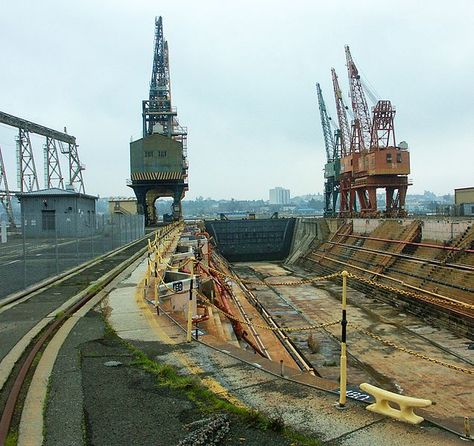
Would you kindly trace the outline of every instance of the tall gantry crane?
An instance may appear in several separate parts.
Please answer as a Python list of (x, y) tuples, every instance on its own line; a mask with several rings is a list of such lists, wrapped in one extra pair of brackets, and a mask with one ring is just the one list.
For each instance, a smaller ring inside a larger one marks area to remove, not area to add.
[[(373, 110), (373, 119), (371, 118), (359, 72), (353, 60), (348, 45), (345, 50), (350, 89), (350, 94), (354, 116), (350, 141), (349, 150), (344, 150), (341, 159), (340, 188), (340, 216), (346, 217), (356, 215), (367, 217), (377, 216), (382, 213), (386, 216), (402, 216), (406, 213), (404, 207), (407, 188), (409, 184), (407, 175), (410, 171), (410, 159), (406, 144), (397, 146), (395, 139), (394, 124), (395, 111), (390, 102), (385, 100), (379, 100)], [(333, 82), (340, 126), (344, 127), (344, 119), (342, 97), (336, 77), (333, 70)], [(379, 188), (385, 189), (386, 201), (386, 209), (382, 212), (377, 210), (377, 192)], [(346, 139), (343, 144), (347, 145)]]
[(339, 181), (338, 181), (340, 165), (339, 161), (338, 144), (340, 133), (337, 128), (333, 137), (331, 125), (331, 119), (328, 114), (321, 89), (320, 84), (316, 83), (317, 94), (322, 128), (323, 132), (327, 160), (324, 171), (325, 182), (324, 193), (325, 199), (324, 216), (332, 217), (336, 215), (336, 205), (339, 193)]
[(172, 213), (174, 220), (179, 220), (182, 216), (181, 202), (188, 187), (187, 182), (188, 163), (187, 158), (187, 129), (179, 125), (176, 108), (172, 106), (168, 42), (164, 39), (162, 17), (156, 17), (155, 23), (153, 66), (148, 99), (142, 101), (143, 138), (131, 142), (130, 147), (131, 169), (131, 184), (127, 184), (133, 188), (137, 198), (138, 212), (145, 215), (146, 225), (154, 225), (157, 221), (155, 202), (159, 197), (173, 197)]

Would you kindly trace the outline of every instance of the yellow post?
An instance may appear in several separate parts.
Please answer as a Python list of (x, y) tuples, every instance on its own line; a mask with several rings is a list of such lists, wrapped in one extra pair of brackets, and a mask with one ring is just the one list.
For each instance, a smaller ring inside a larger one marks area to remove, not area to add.
[(192, 296), (193, 282), (193, 278), (191, 278), (190, 283), (189, 297), (188, 304), (187, 326), (187, 342), (191, 342), (192, 340)]
[(346, 312), (347, 288), (347, 280), (348, 272), (343, 270), (342, 275), (342, 301), (341, 338), (341, 345), (340, 368), (340, 387), (339, 408), (345, 407), (346, 402), (347, 380), (347, 365), (346, 342), (346, 329), (347, 325)]
[(189, 294), (187, 322), (187, 342), (191, 342), (192, 338), (192, 305), (194, 276), (194, 271), (193, 264), (194, 258), (191, 258), (191, 266), (190, 270), (191, 274), (190, 287)]

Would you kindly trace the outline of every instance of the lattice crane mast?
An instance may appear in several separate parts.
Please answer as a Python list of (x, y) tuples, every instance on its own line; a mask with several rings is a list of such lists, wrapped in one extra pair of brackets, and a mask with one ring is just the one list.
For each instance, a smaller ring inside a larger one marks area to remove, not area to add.
[(339, 194), (339, 184), (338, 180), (340, 167), (339, 155), (338, 151), (339, 131), (340, 130), (336, 129), (333, 137), (331, 126), (332, 121), (328, 114), (319, 82), (316, 86), (321, 122), (325, 144), (325, 147), (327, 160), (324, 171), (325, 182), (324, 193), (325, 199), (324, 216), (335, 216), (337, 199)]
[(348, 44), (345, 48), (346, 59), (349, 81), (351, 102), (354, 115), (353, 133), (352, 137), (351, 148), (352, 151), (357, 151), (361, 149), (368, 149), (370, 145), (371, 135), (371, 119), (367, 103), (359, 73), (357, 68), (352, 58)]
[(332, 133), (331, 124), (331, 119), (328, 114), (324, 100), (322, 94), (321, 88), (319, 83), (316, 83), (317, 95), (319, 107), (321, 122), (325, 144), (326, 153), (327, 157), (327, 162), (331, 162), (337, 157), (335, 141)]
[(168, 43), (164, 40), (162, 18), (161, 16), (155, 20), (154, 54), (149, 94), (149, 100), (143, 101), (143, 136), (159, 133), (171, 137), (173, 132), (173, 118), (176, 114), (176, 110), (173, 111), (171, 103), (171, 95), (169, 65), (168, 50)]
[(331, 69), (333, 88), (335, 97), (336, 109), (338, 121), (340, 132), (340, 136), (341, 156), (347, 155), (350, 151), (350, 147), (351, 135), (349, 123), (346, 112), (347, 106), (344, 104), (341, 90), (339, 86), (338, 79), (336, 72), (334, 68)]

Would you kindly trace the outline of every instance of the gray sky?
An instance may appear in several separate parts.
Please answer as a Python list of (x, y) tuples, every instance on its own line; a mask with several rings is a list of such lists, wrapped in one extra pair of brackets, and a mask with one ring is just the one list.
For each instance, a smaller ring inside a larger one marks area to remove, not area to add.
[[(358, 67), (382, 99), (390, 99), (397, 109), (395, 138), (409, 142), (413, 184), (409, 194), (431, 190), (438, 194), (452, 193), (454, 188), (474, 186), (473, 159), (474, 121), (473, 99), (474, 57), (474, 4), (473, 0), (433, 1), (266, 1), (151, 1), (147, 0), (66, 2), (57, 0), (27, 1), (0, 0), (0, 110), (61, 130), (65, 126), (78, 140), (87, 193), (103, 196), (134, 194), (124, 183), (129, 176), (129, 140), (141, 136), (141, 100), (147, 98), (153, 53), (154, 16), (163, 15), (165, 36), (169, 43), (173, 99), (181, 123), (189, 130), (190, 190), (186, 197), (268, 199), (268, 189), (277, 186), (290, 188), (292, 196), (322, 191), (325, 154), (314, 83), (320, 82), (331, 115), (335, 118), (330, 69), (334, 65), (346, 94), (348, 87), (343, 44), (349, 44)], [(11, 189), (16, 187), (14, 131), (0, 125), (0, 142), (6, 161)], [(41, 182), (43, 178), (42, 140), (34, 138), (36, 162)]]

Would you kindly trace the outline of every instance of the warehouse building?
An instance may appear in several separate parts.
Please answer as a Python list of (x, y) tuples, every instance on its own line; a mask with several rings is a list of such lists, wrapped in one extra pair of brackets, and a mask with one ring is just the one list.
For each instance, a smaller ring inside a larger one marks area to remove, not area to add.
[(29, 236), (46, 237), (52, 236), (63, 237), (89, 236), (95, 232), (96, 220), (96, 203), (97, 197), (80, 193), (73, 190), (65, 190), (57, 188), (47, 189), (29, 192), (25, 192), (16, 194), (20, 202), (22, 218), (25, 228), (25, 234)]

